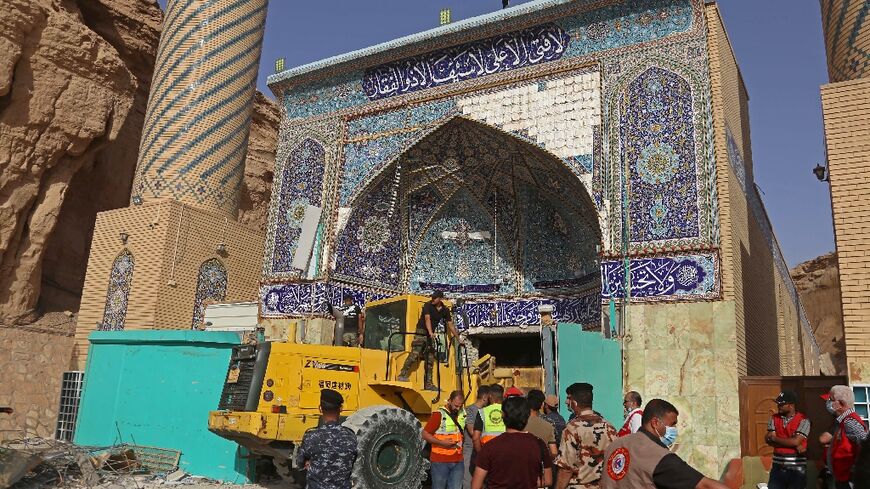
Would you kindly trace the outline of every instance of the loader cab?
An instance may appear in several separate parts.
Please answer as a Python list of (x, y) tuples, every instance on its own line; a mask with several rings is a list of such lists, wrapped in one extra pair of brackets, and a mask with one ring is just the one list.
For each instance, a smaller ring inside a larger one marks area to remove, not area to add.
[[(368, 303), (366, 307), (365, 324), (363, 343), (364, 348), (381, 350), (394, 353), (406, 351), (410, 351), (411, 344), (416, 337), (415, 333), (417, 323), (422, 313), (422, 308), (430, 298), (417, 295), (402, 295)], [(444, 326), (440, 328), (436, 327), (436, 338), (437, 358), (440, 363), (448, 363), (448, 334)], [(452, 304), (448, 301), (444, 301), (445, 306), (452, 309)]]

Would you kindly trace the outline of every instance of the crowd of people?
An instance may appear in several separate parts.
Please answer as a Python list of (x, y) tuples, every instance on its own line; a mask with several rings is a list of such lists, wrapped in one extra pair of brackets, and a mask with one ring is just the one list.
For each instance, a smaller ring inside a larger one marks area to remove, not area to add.
[[(524, 391), (495, 384), (479, 386), (474, 402), (467, 406), (463, 391), (451, 391), (445, 404), (432, 414), (421, 435), (428, 448), (431, 466), (430, 479), (432, 489), (487, 489), (584, 488), (726, 489), (726, 485), (703, 476), (673, 452), (678, 436), (679, 409), (664, 399), (653, 399), (643, 405), (640, 393), (631, 390), (623, 398), (625, 421), (619, 431), (593, 409), (593, 385), (577, 382), (566, 389), (566, 405), (571, 414), (567, 422), (558, 412), (558, 397), (536, 390)], [(867, 427), (854, 410), (854, 393), (848, 386), (837, 385), (821, 396), (832, 419), (829, 427), (818, 436), (824, 450), (824, 465), (819, 484), (828, 489), (870, 489), (870, 438)], [(321, 395), (322, 425), (306, 433), (298, 456), (307, 469), (308, 488), (350, 488), (350, 473), (357, 454), (354, 434), (341, 426), (339, 416), (343, 400), (338, 392), (324, 389)], [(775, 399), (778, 409), (768, 422), (765, 440), (774, 450), (767, 489), (803, 489), (807, 487), (807, 444), (813, 430), (809, 418), (796, 409), (798, 395), (786, 390)]]

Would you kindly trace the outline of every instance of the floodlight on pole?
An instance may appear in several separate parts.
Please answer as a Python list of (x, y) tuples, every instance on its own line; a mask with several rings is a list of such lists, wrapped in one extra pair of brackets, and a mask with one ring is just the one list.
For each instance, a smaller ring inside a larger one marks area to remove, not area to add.
[(451, 11), (449, 8), (445, 8), (440, 10), (440, 25), (445, 25), (451, 23)]
[(280, 58), (276, 59), (275, 64), (275, 73), (279, 73), (285, 70), (285, 58), (281, 57), (283, 58)]

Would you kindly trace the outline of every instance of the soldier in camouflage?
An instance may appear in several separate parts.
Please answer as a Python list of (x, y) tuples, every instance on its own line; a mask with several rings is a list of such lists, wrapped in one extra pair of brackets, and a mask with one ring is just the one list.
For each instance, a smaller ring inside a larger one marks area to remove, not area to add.
[(559, 455), (555, 463), (558, 468), (555, 489), (591, 489), (599, 487), (604, 461), (604, 453), (609, 444), (618, 436), (613, 426), (592, 410), (593, 386), (587, 383), (574, 383), (566, 389), (567, 398), (566, 403), (575, 415), (563, 431)]
[(320, 407), (322, 424), (318, 427), (309, 430), (305, 433), (299, 453), (299, 461), (307, 470), (307, 489), (350, 489), (352, 469), (357, 455), (357, 442), (355, 434), (348, 428), (343, 426), (339, 420), (343, 399), (339, 392), (329, 389), (321, 389)]

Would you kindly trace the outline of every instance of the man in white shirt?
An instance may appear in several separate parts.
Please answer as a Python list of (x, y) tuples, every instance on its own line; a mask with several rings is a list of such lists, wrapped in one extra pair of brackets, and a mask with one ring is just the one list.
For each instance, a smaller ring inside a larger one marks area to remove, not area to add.
[(631, 391), (625, 394), (623, 403), (624, 411), (626, 415), (625, 421), (623, 427), (619, 430), (618, 435), (620, 437), (626, 436), (637, 432), (641, 426), (642, 422), (643, 410), (641, 409), (642, 399), (639, 393), (635, 391)]

